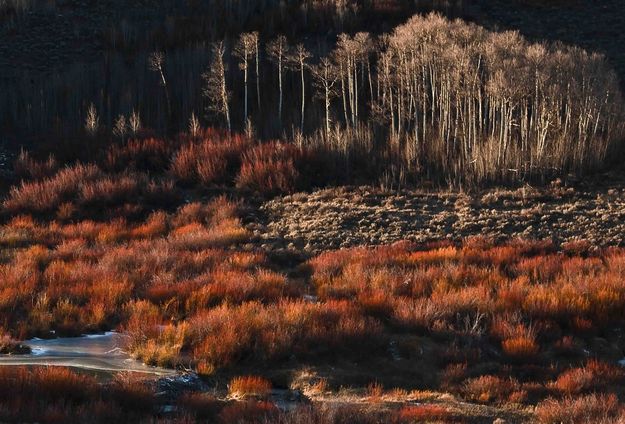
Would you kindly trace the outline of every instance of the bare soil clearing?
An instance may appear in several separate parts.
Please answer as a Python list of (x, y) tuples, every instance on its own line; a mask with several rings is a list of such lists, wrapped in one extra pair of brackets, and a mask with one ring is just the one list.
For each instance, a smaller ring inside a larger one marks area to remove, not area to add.
[(415, 191), (390, 192), (364, 187), (322, 190), (308, 194), (302, 193), (276, 198), (260, 206), (260, 214), (251, 213), (248, 227), (255, 236), (255, 241), (268, 250), (283, 249), (312, 253), (328, 249), (367, 245), (381, 245), (403, 240), (425, 242), (446, 239), (457, 240), (474, 236), (483, 236), (499, 242), (512, 238), (550, 239), (557, 243), (584, 240), (595, 246), (621, 246), (625, 244), (625, 188), (624, 187), (574, 188), (553, 187), (539, 190), (528, 187), (514, 190), (492, 190), (476, 194)]

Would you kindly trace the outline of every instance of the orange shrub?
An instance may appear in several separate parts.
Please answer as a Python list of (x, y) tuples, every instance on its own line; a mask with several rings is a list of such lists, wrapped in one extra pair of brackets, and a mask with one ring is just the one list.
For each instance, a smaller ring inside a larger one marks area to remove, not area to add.
[(194, 357), (200, 361), (205, 361), (217, 368), (236, 363), (244, 358), (260, 360), (278, 360), (292, 354), (305, 355), (342, 352), (346, 354), (362, 353), (378, 348), (384, 341), (379, 322), (361, 316), (357, 308), (347, 302), (330, 302), (314, 304), (302, 301), (285, 301), (276, 304), (262, 305), (256, 302), (250, 302), (235, 306), (225, 305), (201, 312), (189, 321), (189, 340), (194, 349)]
[(367, 387), (367, 391), (368, 401), (371, 402), (377, 402), (381, 401), (381, 398), (384, 392), (384, 389), (383, 385), (378, 382), (372, 382), (374, 383), (370, 383)]
[(425, 405), (407, 406), (402, 407), (396, 414), (396, 421), (399, 423), (407, 423), (441, 421), (448, 421), (452, 416), (451, 412), (444, 406), (433, 404), (423, 404)]
[(133, 228), (130, 233), (133, 238), (146, 238), (150, 239), (159, 236), (165, 235), (168, 229), (168, 222), (167, 215), (161, 210), (150, 215), (146, 221), (146, 222)]
[(557, 380), (553, 384), (553, 388), (567, 395), (578, 394), (594, 386), (595, 377), (590, 370), (583, 368), (575, 368), (567, 370), (558, 376)]
[(611, 385), (619, 383), (625, 376), (625, 371), (622, 367), (597, 360), (592, 358), (584, 367), (568, 369), (561, 373), (556, 380), (550, 386), (563, 394), (569, 395), (573, 395), (596, 390), (604, 390)]
[(251, 397), (267, 397), (271, 390), (272, 386), (270, 381), (262, 377), (256, 376), (240, 376), (232, 379), (228, 386), (229, 395), (238, 398)]
[(539, 347), (534, 338), (529, 336), (517, 336), (502, 341), (502, 348), (505, 354), (510, 357), (516, 359), (522, 359), (526, 360), (535, 356), (539, 351)]

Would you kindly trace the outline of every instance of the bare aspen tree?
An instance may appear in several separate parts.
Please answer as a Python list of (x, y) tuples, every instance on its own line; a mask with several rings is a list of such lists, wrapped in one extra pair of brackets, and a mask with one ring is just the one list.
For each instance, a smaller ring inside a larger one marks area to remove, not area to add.
[(125, 138), (125, 136), (128, 130), (128, 125), (126, 117), (122, 114), (120, 115), (119, 115), (114, 124), (113, 130), (113, 134), (119, 137), (122, 141), (123, 142)]
[(371, 57), (375, 50), (375, 45), (373, 40), (369, 33), (360, 32), (355, 34), (354, 41), (357, 47), (357, 55), (358, 61), (361, 65), (361, 69), (360, 76), (364, 79), (366, 73), (366, 82), (369, 89), (369, 98), (372, 102), (374, 98), (373, 87), (373, 80), (371, 68)]
[(330, 112), (331, 100), (335, 93), (335, 85), (338, 79), (336, 69), (336, 65), (328, 58), (323, 57), (319, 64), (315, 65), (310, 68), (314, 79), (315, 85), (318, 90), (322, 92), (321, 96), (324, 100), (325, 120), (325, 134), (327, 138), (330, 133)]
[(208, 107), (211, 112), (223, 117), (228, 131), (231, 131), (230, 113), (229, 106), (230, 94), (227, 89), (226, 78), (226, 70), (224, 62), (225, 46), (223, 42), (218, 42), (213, 45), (212, 54), (212, 59), (208, 71), (203, 74), (204, 83), (203, 94), (207, 98), (209, 103)]
[(135, 136), (136, 136), (141, 129), (142, 125), (141, 123), (141, 119), (139, 114), (137, 111), (133, 110), (131, 114), (128, 122), (131, 133)]
[(260, 43), (259, 36), (258, 32), (254, 31), (254, 32), (249, 33), (250, 37), (253, 42), (253, 52), (255, 59), (255, 68), (256, 84), (257, 104), (258, 110), (261, 110), (261, 105), (260, 82)]
[(300, 132), (303, 132), (304, 128), (306, 95), (305, 90), (305, 70), (307, 66), (307, 61), (311, 56), (310, 52), (302, 44), (298, 44), (289, 55), (289, 61), (292, 68), (299, 72), (301, 89), (300, 126)]
[(149, 65), (150, 69), (158, 73), (160, 80), (160, 85), (163, 87), (166, 99), (166, 103), (168, 118), (171, 119), (172, 117), (172, 111), (171, 102), (168, 85), (164, 70), (165, 54), (162, 52), (153, 52), (149, 58)]
[(243, 71), (244, 79), (244, 113), (243, 126), (247, 125), (247, 121), (249, 116), (248, 111), (248, 77), (249, 63), (257, 42), (257, 34), (256, 36), (250, 33), (242, 33), (240, 36), (234, 50), (234, 54), (239, 60), (239, 68)]
[(96, 134), (99, 128), (99, 117), (96, 109), (93, 103), (91, 103), (87, 111), (87, 114), (85, 120), (85, 129), (88, 134), (92, 136)]
[(289, 51), (287, 40), (285, 36), (280, 35), (275, 39), (270, 42), (267, 46), (267, 52), (271, 60), (276, 64), (278, 75), (279, 102), (278, 105), (278, 121), (281, 128), (282, 128), (283, 93), (283, 71), (288, 55), (288, 49)]
[(363, 65), (368, 57), (368, 53), (369, 36), (365, 33), (358, 33), (354, 38), (346, 34), (340, 34), (334, 54), (335, 59), (339, 67), (342, 97), (345, 120), (347, 125), (355, 128), (359, 120), (359, 81), (364, 73), (364, 69)]
[(201, 130), (201, 126), (199, 120), (195, 114), (193, 111), (189, 119), (188, 128), (190, 135), (195, 138), (196, 137), (200, 134)]

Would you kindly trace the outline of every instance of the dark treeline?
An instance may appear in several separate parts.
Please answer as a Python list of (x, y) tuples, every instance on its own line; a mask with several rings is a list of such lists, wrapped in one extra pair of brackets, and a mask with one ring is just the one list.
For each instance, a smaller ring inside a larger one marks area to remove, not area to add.
[(531, 44), (514, 32), (492, 33), (479, 27), (432, 14), (425, 17), (418, 15), (388, 34), (340, 33), (334, 41), (321, 36), (298, 40), (281, 35), (269, 37), (253, 31), (219, 41), (171, 51), (139, 53), (130, 69), (122, 54), (109, 54), (105, 67), (78, 67), (49, 78), (45, 85), (34, 89), (28, 78), (2, 98), (5, 123), (17, 123), (34, 131), (57, 130), (70, 136), (78, 130), (96, 135), (111, 134), (123, 139), (143, 126), (171, 133), (190, 127), (217, 126), (238, 132), (249, 131), (261, 138), (284, 138), (330, 151), (342, 162), (348, 180), (353, 168), (367, 168), (367, 175), (402, 183), (423, 178), (442, 180), (452, 184), (473, 184), (489, 181), (515, 181), (569, 172), (580, 172), (601, 164), (623, 135), (623, 108), (617, 78), (602, 56), (564, 45)]
[[(54, 20), (58, 14), (74, 21), (74, 31), (84, 34), (84, 44), (102, 49), (98, 59), (84, 58), (71, 51), (63, 52), (69, 57), (61, 66), (32, 69), (16, 61), (4, 76), (0, 67), (0, 128), (9, 141), (26, 136), (49, 137), (51, 133), (65, 137), (75, 135), (75, 129), (82, 127), (86, 111), (91, 103), (98, 109), (101, 125), (112, 126), (117, 115), (138, 111), (149, 126), (162, 131), (170, 127), (185, 128), (185, 117), (202, 106), (199, 99), (201, 75), (208, 63), (212, 42), (226, 40), (226, 45), (231, 49), (241, 33), (256, 31), (265, 42), (282, 33), (291, 39), (304, 41), (308, 49), (324, 55), (340, 32), (353, 33), (364, 30), (374, 33), (387, 32), (417, 11), (440, 10), (449, 15), (460, 14), (465, 6), (463, 1), (420, 0), (413, 2), (394, 0), (266, 0), (261, 2), (245, 0), (145, 0), (130, 4), (119, 0), (103, 0), (97, 3), (78, 3), (71, 0), (55, 0), (44, 4), (30, 0), (0, 0), (0, 35), (6, 35), (5, 48), (23, 50), (23, 46), (9, 44), (12, 34), (19, 31), (26, 40), (31, 13), (41, 20)], [(163, 51), (167, 57), (163, 67), (171, 77), (168, 88), (171, 92), (171, 111), (177, 115), (173, 123), (166, 119), (161, 99), (153, 95), (161, 77), (149, 73), (149, 55), (155, 51)], [(95, 27), (81, 25), (84, 16), (102, 15)], [(268, 62), (263, 51), (261, 67)], [(229, 66), (236, 67), (228, 52)], [(51, 43), (63, 42), (52, 37)], [(45, 51), (31, 53), (45, 55)]]

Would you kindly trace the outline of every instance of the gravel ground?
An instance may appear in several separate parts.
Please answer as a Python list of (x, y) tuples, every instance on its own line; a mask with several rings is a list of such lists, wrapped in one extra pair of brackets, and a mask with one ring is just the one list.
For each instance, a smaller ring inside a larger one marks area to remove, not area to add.
[(276, 198), (261, 205), (259, 209), (251, 212), (247, 218), (249, 230), (253, 233), (255, 242), (268, 250), (286, 249), (310, 253), (345, 247), (386, 244), (402, 240), (421, 242), (445, 239), (459, 240), (473, 236), (484, 236), (500, 242), (510, 238), (551, 239), (557, 243), (584, 239), (597, 246), (625, 246), (625, 186), (620, 187), (579, 190), (559, 187), (538, 190), (527, 187), (512, 191), (494, 190), (478, 194), (449, 193), (414, 191), (386, 192), (365, 187), (330, 189)]

